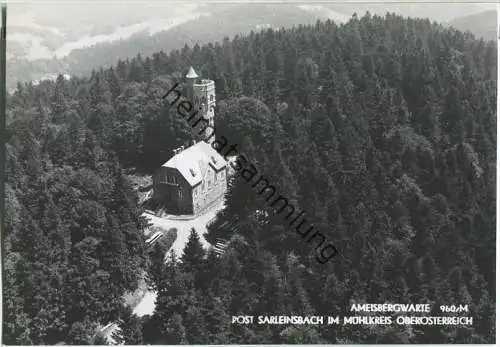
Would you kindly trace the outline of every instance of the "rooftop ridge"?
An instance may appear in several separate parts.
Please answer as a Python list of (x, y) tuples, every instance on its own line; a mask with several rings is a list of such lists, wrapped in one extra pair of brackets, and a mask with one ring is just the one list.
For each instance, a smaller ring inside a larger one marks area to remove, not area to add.
[[(203, 141), (201, 141), (179, 152), (162, 165), (164, 167), (168, 167), (177, 169), (191, 186), (196, 185), (204, 179), (209, 166), (218, 172), (225, 167), (227, 164), (223, 157), (210, 145)], [(216, 161), (212, 160), (212, 156)]]

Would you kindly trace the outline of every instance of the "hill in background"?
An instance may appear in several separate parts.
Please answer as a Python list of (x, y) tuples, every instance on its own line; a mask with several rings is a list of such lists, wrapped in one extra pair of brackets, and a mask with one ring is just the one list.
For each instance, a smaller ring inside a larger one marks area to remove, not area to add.
[(498, 20), (497, 11), (493, 10), (489, 10), (483, 12), (455, 19), (449, 22), (451, 26), (463, 31), (467, 31), (468, 30), (475, 34), (480, 36), (488, 40), (496, 40), (498, 31)]
[[(428, 4), (424, 7), (419, 4), (350, 3), (313, 5), (307, 4), (247, 4), (243, 3), (229, 4), (179, 4), (157, 3), (138, 6), (134, 4), (116, 3), (104, 4), (97, 10), (81, 4), (61, 4), (57, 2), (46, 6), (13, 4), (9, 22), (8, 65), (8, 83), (11, 91), (18, 81), (40, 80), (61, 72), (76, 75), (88, 74), (94, 68), (112, 66), (120, 59), (124, 60), (141, 54), (145, 56), (161, 50), (167, 52), (190, 45), (221, 41), (225, 36), (243, 35), (264, 29), (305, 25), (328, 19), (340, 24), (349, 19), (355, 11), (360, 17), (368, 11), (373, 14), (384, 15), (388, 12), (413, 17), (429, 18), (443, 23), (473, 13), (483, 11), (486, 5), (474, 4)], [(466, 20), (458, 28), (462, 30), (470, 29), (474, 33), (481, 35), (476, 29), (477, 25)]]

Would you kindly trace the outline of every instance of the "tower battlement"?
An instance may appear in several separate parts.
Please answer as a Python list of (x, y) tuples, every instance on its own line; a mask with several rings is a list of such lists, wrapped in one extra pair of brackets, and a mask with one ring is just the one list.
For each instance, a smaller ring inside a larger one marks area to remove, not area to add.
[(215, 84), (213, 80), (205, 79), (196, 79), (194, 83), (195, 86), (202, 86), (213, 85)]
[(191, 66), (186, 76), (189, 83), (189, 94), (195, 109), (200, 109), (203, 119), (207, 120), (209, 128), (205, 130), (207, 138), (215, 129), (215, 107), (216, 103), (215, 92), (215, 82), (212, 80), (200, 78)]

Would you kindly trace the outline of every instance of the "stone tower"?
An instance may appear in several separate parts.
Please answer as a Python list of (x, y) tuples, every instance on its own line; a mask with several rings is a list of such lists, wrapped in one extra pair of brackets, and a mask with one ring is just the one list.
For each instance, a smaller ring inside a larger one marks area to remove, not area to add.
[(206, 141), (211, 142), (210, 136), (213, 140), (213, 136), (215, 129), (215, 101), (216, 103), (215, 94), (215, 84), (213, 80), (204, 79), (200, 79), (192, 67), (190, 67), (186, 76), (189, 86), (189, 97), (192, 101), (194, 110), (200, 109), (199, 114), (209, 122), (204, 135)]

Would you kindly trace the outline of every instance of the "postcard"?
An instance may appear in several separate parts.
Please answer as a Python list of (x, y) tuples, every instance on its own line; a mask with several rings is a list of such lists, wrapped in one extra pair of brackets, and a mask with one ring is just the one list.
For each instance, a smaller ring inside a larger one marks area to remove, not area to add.
[(407, 2), (190, 2), (168, 1), (116, 2), (13, 2), (3, 3), (0, 71), (1, 155), (3, 314), (2, 342), (7, 345), (166, 345), (496, 344), (496, 289), (497, 36), (497, 9), (494, 3)]

